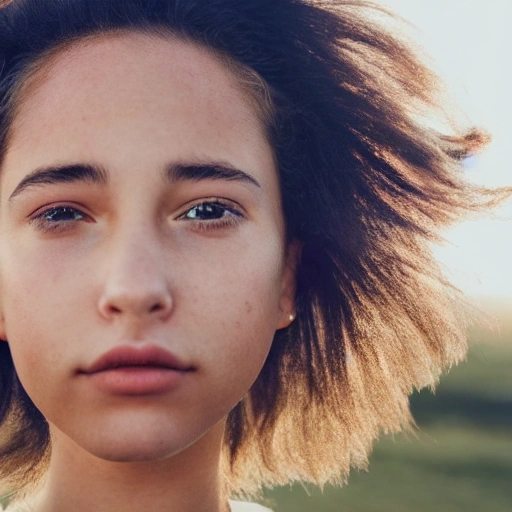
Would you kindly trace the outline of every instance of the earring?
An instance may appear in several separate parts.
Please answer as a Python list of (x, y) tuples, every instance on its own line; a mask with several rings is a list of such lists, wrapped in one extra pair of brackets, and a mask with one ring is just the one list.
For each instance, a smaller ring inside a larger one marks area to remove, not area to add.
[(294, 313), (290, 313), (288, 317), (288, 319), (290, 322), (290, 323), (294, 321), (295, 319), (295, 315)]

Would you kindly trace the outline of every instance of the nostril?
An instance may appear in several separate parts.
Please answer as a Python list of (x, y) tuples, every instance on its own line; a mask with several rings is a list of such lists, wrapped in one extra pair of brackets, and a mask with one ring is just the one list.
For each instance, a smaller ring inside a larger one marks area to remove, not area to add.
[(99, 311), (106, 317), (131, 317), (136, 316), (142, 318), (148, 315), (155, 318), (165, 318), (172, 308), (172, 301), (169, 294), (168, 298), (162, 293), (147, 294), (138, 296), (132, 292), (131, 295), (119, 293), (115, 294), (111, 293), (109, 297), (106, 293), (99, 302)]
[(163, 308), (162, 304), (158, 303), (154, 304), (149, 310), (150, 313), (158, 312), (162, 310)]

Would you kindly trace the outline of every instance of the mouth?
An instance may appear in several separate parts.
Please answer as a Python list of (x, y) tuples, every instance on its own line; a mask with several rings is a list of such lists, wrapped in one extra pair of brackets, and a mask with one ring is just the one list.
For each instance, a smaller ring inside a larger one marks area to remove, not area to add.
[(171, 352), (156, 346), (150, 345), (134, 346), (121, 345), (107, 352), (98, 358), (93, 364), (77, 373), (84, 375), (104, 393), (115, 395), (135, 396), (160, 394), (176, 390), (187, 374), (194, 371), (194, 367), (187, 364)]
[(139, 347), (123, 345), (115, 348), (107, 352), (101, 356), (90, 366), (78, 373), (93, 374), (108, 371), (133, 368), (136, 369), (148, 368), (165, 369), (181, 372), (191, 371), (193, 368), (185, 363), (175, 355), (168, 351), (159, 347), (151, 345), (144, 345)]

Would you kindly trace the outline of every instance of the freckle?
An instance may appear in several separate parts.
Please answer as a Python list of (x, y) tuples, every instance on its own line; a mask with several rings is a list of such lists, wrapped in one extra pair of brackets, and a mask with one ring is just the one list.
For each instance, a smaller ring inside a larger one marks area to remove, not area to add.
[(250, 314), (252, 312), (253, 308), (253, 307), (247, 300), (245, 304), (246, 306), (246, 310), (247, 314)]

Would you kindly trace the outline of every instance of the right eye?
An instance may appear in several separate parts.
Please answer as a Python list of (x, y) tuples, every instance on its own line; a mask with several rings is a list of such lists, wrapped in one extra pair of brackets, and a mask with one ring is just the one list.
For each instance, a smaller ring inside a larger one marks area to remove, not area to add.
[(38, 229), (46, 232), (69, 228), (75, 223), (87, 219), (87, 215), (75, 208), (68, 206), (53, 206), (42, 211), (31, 217), (30, 222), (35, 224)]

